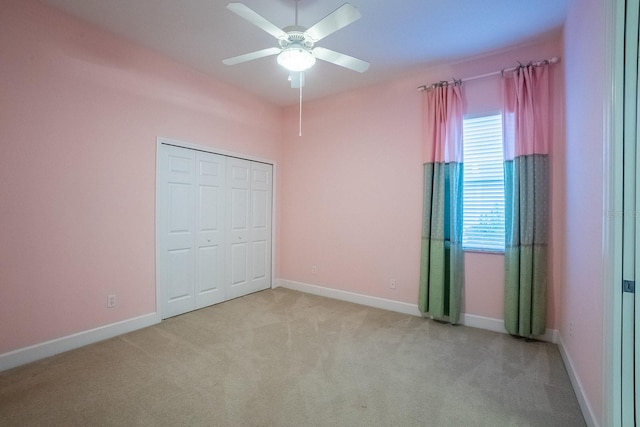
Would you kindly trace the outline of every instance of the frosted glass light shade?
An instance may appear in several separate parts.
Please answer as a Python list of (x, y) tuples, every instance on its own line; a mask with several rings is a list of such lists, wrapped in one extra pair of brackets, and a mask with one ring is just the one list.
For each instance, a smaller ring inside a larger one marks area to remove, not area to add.
[(278, 55), (277, 62), (288, 70), (296, 72), (303, 71), (310, 68), (315, 64), (316, 60), (315, 56), (307, 50), (297, 46), (293, 46), (285, 49)]

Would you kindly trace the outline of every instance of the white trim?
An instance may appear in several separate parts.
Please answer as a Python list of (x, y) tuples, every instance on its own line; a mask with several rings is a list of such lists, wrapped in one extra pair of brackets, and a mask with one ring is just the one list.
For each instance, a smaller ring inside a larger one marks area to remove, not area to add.
[[(277, 279), (274, 283), (274, 288), (281, 287), (315, 295), (326, 297), (358, 304), (421, 317), (417, 304), (413, 304), (396, 301), (330, 288), (282, 279)], [(504, 320), (468, 314), (462, 314), (460, 324), (470, 327), (478, 328), (506, 334), (503, 321)], [(546, 334), (536, 339), (553, 343), (557, 343), (558, 335), (558, 330), (547, 329)]]
[(565, 349), (565, 345), (562, 339), (562, 336), (558, 336), (558, 347), (567, 371), (576, 396), (587, 426), (592, 427), (599, 427), (596, 417), (587, 397), (583, 386), (578, 375), (571, 358)]
[(275, 278), (277, 262), (276, 237), (278, 232), (277, 227), (277, 220), (276, 216), (277, 208), (276, 203), (277, 205), (277, 165), (274, 161), (272, 164), (272, 196), (271, 235), (271, 288), (275, 287)]
[(175, 139), (163, 137), (157, 137), (157, 144), (158, 148), (162, 144), (166, 144), (200, 151), (232, 157), (269, 164), (275, 165), (275, 161), (273, 160), (231, 151), (224, 150), (209, 146), (205, 146), (191, 143)]
[[(462, 314), (462, 320), (461, 324), (467, 326), (507, 334), (507, 332), (504, 327), (504, 319), (499, 319), (486, 317), (470, 314)], [(559, 334), (557, 329), (546, 329), (545, 334), (540, 336), (536, 336), (537, 341), (538, 340), (557, 344)]]
[(162, 292), (159, 278), (162, 277), (160, 251), (158, 247), (160, 240), (160, 228), (158, 218), (160, 210), (161, 190), (159, 175), (161, 167), (161, 147), (164, 141), (170, 141), (169, 139), (157, 138), (156, 143), (156, 159), (155, 182), (155, 188), (154, 219), (155, 237), (154, 243), (155, 261), (155, 285), (156, 307), (156, 313), (161, 320)]
[(401, 302), (345, 291), (314, 285), (303, 283), (282, 279), (277, 279), (274, 284), (274, 288), (281, 287), (315, 295), (326, 297), (367, 306), (416, 316), (420, 316), (417, 304), (412, 304)]
[(461, 314), (461, 324), (467, 326), (506, 334), (503, 320), (481, 316), (469, 314)]
[(157, 313), (151, 313), (141, 316), (102, 326), (92, 329), (30, 346), (5, 353), (0, 355), (0, 372), (41, 359), (101, 341), (159, 323), (160, 319)]

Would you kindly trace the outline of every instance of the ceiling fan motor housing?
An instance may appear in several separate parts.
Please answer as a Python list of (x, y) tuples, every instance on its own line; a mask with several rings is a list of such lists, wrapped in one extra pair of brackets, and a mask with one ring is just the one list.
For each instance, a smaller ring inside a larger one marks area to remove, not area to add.
[(299, 46), (310, 50), (313, 46), (315, 42), (306, 34), (305, 35), (306, 28), (298, 26), (290, 26), (283, 29), (287, 34), (287, 38), (285, 40), (284, 38), (279, 40), (279, 44), (283, 49), (291, 46), (292, 45), (299, 45)]

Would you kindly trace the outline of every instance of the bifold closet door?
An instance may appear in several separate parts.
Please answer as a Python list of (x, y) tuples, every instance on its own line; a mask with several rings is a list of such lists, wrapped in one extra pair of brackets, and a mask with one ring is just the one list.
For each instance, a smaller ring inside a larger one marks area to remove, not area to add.
[(272, 189), (272, 165), (235, 158), (227, 158), (227, 212), (229, 237), (227, 247), (227, 298), (231, 299), (271, 287), (271, 211)]
[(224, 232), (225, 157), (213, 154), (162, 144), (160, 155), (160, 181), (158, 222), (160, 235), (158, 247), (159, 253), (159, 278), (162, 297), (162, 318), (170, 317), (220, 302), (225, 300)]
[(271, 287), (271, 255), (272, 165), (266, 164), (174, 146), (162, 144), (159, 151), (158, 224), (158, 278), (162, 317), (170, 317)]

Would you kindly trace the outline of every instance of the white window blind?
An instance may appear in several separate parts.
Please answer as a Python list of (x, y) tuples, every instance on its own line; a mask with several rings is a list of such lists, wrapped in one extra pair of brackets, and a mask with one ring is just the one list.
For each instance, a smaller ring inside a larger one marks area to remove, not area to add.
[(504, 184), (502, 136), (502, 120), (501, 113), (477, 117), (465, 118), (463, 122), (464, 163), (463, 194), (463, 249), (487, 251), (504, 251)]

